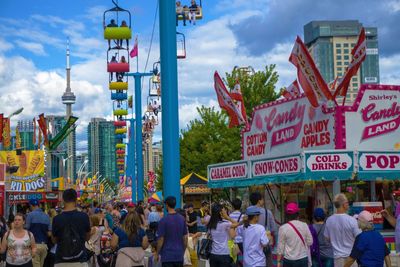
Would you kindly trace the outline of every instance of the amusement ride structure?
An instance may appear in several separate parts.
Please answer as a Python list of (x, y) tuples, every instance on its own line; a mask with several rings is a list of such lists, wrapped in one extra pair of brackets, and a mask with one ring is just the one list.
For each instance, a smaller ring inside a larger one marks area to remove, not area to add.
[[(112, 0), (114, 7), (104, 12), (103, 16), (104, 38), (108, 41), (107, 60), (107, 71), (109, 75), (109, 87), (111, 94), (115, 130), (117, 167), (120, 178), (131, 179), (132, 183), (132, 201), (143, 200), (143, 192), (145, 188), (150, 189), (154, 187), (153, 183), (144, 184), (143, 161), (143, 146), (144, 142), (150, 142), (155, 128), (160, 123), (161, 107), (161, 99), (166, 97), (162, 128), (164, 162), (163, 167), (164, 177), (171, 177), (167, 187), (164, 183), (164, 194), (175, 195), (178, 203), (180, 198), (179, 177), (179, 134), (177, 88), (177, 59), (186, 59), (185, 35), (174, 28), (176, 19), (175, 10), (175, 1), (158, 1), (156, 8), (160, 7), (160, 60), (153, 64), (153, 71), (140, 73), (137, 68), (137, 72), (130, 72), (130, 52), (129, 42), (132, 37), (132, 27), (131, 12), (118, 6), (118, 1)], [(149, 77), (149, 83), (146, 112), (142, 113), (142, 81), (144, 77)], [(134, 100), (128, 97), (128, 76), (134, 77), (135, 83), (135, 89)], [(189, 12), (194, 12), (197, 20), (202, 19), (203, 15), (201, 2), (195, 9), (186, 9), (185, 14), (188, 18)], [(129, 108), (135, 107), (135, 117), (129, 118)], [(165, 68), (165, 81), (161, 82), (161, 72)], [(168, 92), (162, 92), (162, 86), (169, 88)], [(127, 137), (127, 122), (129, 122), (129, 134)], [(182, 15), (177, 19), (183, 19)], [(127, 145), (123, 141), (127, 139)], [(165, 62), (165, 66), (160, 63)]]

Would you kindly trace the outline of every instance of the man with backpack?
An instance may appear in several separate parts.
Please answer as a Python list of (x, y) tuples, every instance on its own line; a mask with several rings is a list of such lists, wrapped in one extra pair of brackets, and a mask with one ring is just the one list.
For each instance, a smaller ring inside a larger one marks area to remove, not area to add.
[(272, 248), (276, 239), (277, 241), (278, 228), (273, 215), (271, 211), (265, 208), (264, 203), (264, 198), (260, 192), (252, 192), (249, 198), (251, 205), (253, 205), (249, 207), (256, 207), (260, 212), (258, 224), (264, 226), (267, 232), (270, 241), (266, 248), (264, 248), (264, 252), (266, 256), (267, 262), (268, 267), (272, 266)]
[(90, 240), (90, 231), (91, 231), (89, 218), (87, 214), (82, 212), (77, 211), (77, 192), (73, 189), (68, 189), (63, 192), (64, 209), (62, 213), (53, 218), (52, 232), (53, 242), (57, 244), (57, 247), (55, 257), (55, 267), (87, 267), (87, 256), (85, 250), (85, 241)]
[(39, 207), (39, 203), (37, 199), (33, 199), (29, 201), (31, 208), (31, 212), (27, 214), (26, 221), (26, 226), (25, 224), (26, 229), (30, 231), (33, 235), (35, 239), (36, 245), (36, 253), (33, 258), (33, 267), (43, 267), (45, 259), (47, 255), (47, 251), (48, 249), (47, 244), (49, 240), (49, 236), (51, 235), (51, 228), (50, 219), (48, 215)]

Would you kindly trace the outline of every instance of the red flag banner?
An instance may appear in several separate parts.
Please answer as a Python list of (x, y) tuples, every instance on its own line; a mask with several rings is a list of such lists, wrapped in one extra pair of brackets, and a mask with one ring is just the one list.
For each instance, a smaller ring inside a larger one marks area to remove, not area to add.
[(0, 142), (2, 142), (2, 138), (3, 139), (2, 137), (3, 135), (3, 119), (4, 115), (2, 114), (0, 114)]
[(333, 97), (326, 83), (323, 79), (312, 58), (303, 42), (300, 37), (297, 37), (291, 54), (289, 60), (292, 64), (296, 66), (297, 72), (298, 80), (301, 86), (312, 106), (318, 107), (320, 102), (325, 102), (329, 100), (333, 100)]
[(38, 124), (41, 131), (42, 131), (44, 142), (45, 145), (48, 146), (48, 140), (47, 127), (46, 120), (43, 113), (39, 115)]
[(217, 94), (219, 104), (222, 109), (226, 110), (230, 118), (229, 126), (227, 127), (231, 128), (239, 125), (245, 123), (244, 119), (239, 115), (241, 114), (230, 95), (226, 88), (226, 87), (218, 73), (219, 72), (215, 72), (214, 77), (214, 87)]
[(138, 41), (137, 37), (136, 37), (134, 46), (132, 50), (130, 52), (130, 57), (132, 58), (138, 56)]
[(241, 91), (240, 83), (237, 79), (235, 85), (233, 89), (230, 93), (231, 98), (233, 99), (240, 114), (241, 119), (246, 123), (247, 123), (247, 116), (243, 98)]
[(290, 86), (283, 90), (282, 89), (281, 95), (285, 98), (289, 98), (299, 96), (301, 92), (300, 93), (300, 89), (297, 80), (295, 80)]
[(365, 59), (366, 57), (366, 39), (365, 32), (364, 28), (362, 28), (358, 38), (358, 40), (356, 44), (351, 53), (353, 56), (352, 60), (348, 67), (347, 66), (346, 72), (343, 77), (339, 79), (339, 83), (336, 89), (334, 96), (335, 98), (338, 94), (341, 96), (346, 96), (347, 94), (348, 89), (352, 76), (356, 75), (358, 70)]

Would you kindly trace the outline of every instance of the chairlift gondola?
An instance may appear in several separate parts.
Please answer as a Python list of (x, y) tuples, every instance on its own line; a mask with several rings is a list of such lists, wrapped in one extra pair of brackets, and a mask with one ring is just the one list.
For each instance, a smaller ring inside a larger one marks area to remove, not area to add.
[[(202, 0), (199, 0), (199, 4), (197, 5), (198, 7), (196, 11), (196, 20), (201, 20), (203, 17), (203, 11), (202, 4)], [(184, 9), (185, 17), (186, 15), (186, 20), (190, 19), (189, 18), (189, 11), (190, 13), (189, 7), (186, 6)], [(182, 15), (178, 15), (178, 20), (183, 20), (183, 16)]]
[(185, 35), (183, 33), (177, 32), (176, 31), (177, 49), (177, 58), (180, 59), (185, 59), (186, 57), (186, 50)]

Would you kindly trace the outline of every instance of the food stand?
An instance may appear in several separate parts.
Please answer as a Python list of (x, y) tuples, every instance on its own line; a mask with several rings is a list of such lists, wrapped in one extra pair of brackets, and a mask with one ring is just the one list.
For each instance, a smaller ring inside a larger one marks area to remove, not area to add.
[[(355, 205), (353, 211), (358, 212), (370, 203), (380, 201), (382, 209), (391, 205), (389, 184), (400, 177), (400, 86), (378, 85), (362, 85), (352, 106), (337, 106), (333, 107), (321, 106), (315, 109), (311, 106), (305, 95), (284, 99), (261, 105), (255, 108), (250, 123), (242, 132), (242, 161), (221, 163), (208, 166), (208, 184), (210, 188), (242, 187), (262, 185), (272, 188), (268, 192), (267, 202), (278, 220), (283, 221), (281, 210), (288, 201), (297, 201), (301, 209), (301, 216), (305, 219), (310, 219), (313, 208), (321, 207), (332, 212), (332, 199), (335, 194), (347, 191), (353, 202), (363, 202)], [(393, 232), (385, 232), (388, 241), (393, 241)], [(277, 200), (278, 205), (271, 207), (272, 197)]]

